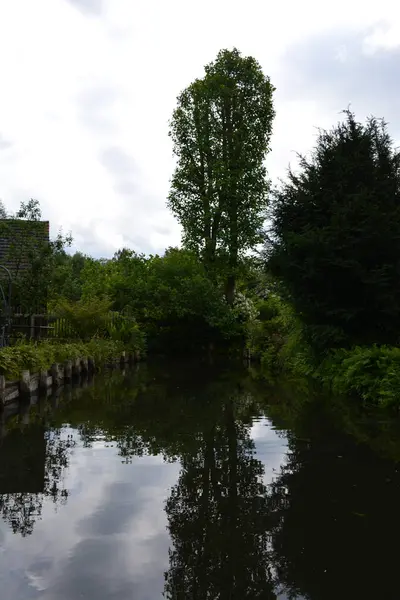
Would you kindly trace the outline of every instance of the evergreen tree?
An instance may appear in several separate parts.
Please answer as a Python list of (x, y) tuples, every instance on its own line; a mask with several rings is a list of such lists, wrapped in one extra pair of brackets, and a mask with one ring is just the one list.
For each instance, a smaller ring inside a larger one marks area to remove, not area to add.
[(352, 112), (345, 111), (346, 119), (330, 131), (320, 132), (316, 147), (310, 158), (301, 157), (299, 172), (289, 170), (288, 179), (274, 194), (270, 240), (267, 249), (268, 269), (283, 282), (287, 295), (302, 321), (309, 340), (318, 351), (333, 346), (349, 346), (353, 344), (395, 344), (399, 341), (400, 316), (400, 153), (394, 148), (384, 121), (371, 117), (364, 125), (357, 122)]

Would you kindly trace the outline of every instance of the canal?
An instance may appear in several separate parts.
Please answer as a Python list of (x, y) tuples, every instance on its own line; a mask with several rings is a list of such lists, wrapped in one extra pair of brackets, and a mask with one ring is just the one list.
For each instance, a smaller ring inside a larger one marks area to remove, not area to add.
[(227, 600), (261, 599), (272, 600), (396, 600), (399, 596), (397, 547), (400, 531), (400, 434), (398, 417), (350, 410), (347, 405), (323, 399), (317, 404), (305, 401), (300, 391), (267, 388), (238, 365), (166, 364), (140, 365), (132, 372), (98, 375), (90, 385), (65, 390), (59, 397), (44, 399), (31, 406), (21, 405), (17, 414), (3, 417), (0, 444), (0, 600), (147, 600), (166, 599)]

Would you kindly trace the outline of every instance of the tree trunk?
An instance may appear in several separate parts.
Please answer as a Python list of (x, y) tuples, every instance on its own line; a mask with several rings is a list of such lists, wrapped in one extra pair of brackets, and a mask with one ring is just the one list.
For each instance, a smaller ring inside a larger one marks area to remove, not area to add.
[(235, 290), (236, 279), (234, 275), (229, 275), (226, 282), (225, 291), (225, 295), (227, 303), (231, 306), (232, 306), (234, 302)]

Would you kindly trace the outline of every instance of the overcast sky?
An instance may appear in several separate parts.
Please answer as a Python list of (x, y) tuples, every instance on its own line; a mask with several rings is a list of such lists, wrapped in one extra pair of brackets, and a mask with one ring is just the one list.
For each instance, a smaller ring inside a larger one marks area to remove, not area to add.
[(214, 59), (219, 49), (236, 47), (244, 54), (256, 57), (277, 88), (275, 99), (276, 117), (268, 168), (272, 180), (284, 174), (289, 161), (295, 161), (294, 151), (306, 152), (314, 145), (317, 126), (329, 127), (338, 121), (340, 111), (350, 105), (360, 120), (369, 114), (386, 117), (392, 137), (400, 141), (400, 117), (398, 111), (400, 91), (400, 5), (393, 0), (339, 0), (329, 3), (316, 0), (266, 2), (262, 0), (203, 0), (197, 3), (179, 0), (0, 0), (0, 195), (10, 212), (16, 209), (22, 199), (38, 198), (54, 235), (60, 227), (74, 235), (74, 248), (98, 256), (110, 256), (123, 245), (142, 252), (162, 252), (166, 246), (179, 244), (180, 230), (164, 205), (174, 164), (167, 126), (179, 92), (203, 72), (204, 65)]

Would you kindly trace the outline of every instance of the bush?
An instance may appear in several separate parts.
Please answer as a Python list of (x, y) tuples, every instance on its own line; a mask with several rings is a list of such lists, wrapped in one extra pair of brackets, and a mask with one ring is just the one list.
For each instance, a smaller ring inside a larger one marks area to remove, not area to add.
[[(225, 344), (232, 339), (236, 342), (242, 334), (243, 328), (237, 315), (225, 301), (222, 285), (218, 282), (211, 279), (198, 257), (192, 252), (175, 248), (168, 248), (163, 256), (154, 255), (146, 258), (126, 250), (117, 253), (113, 259), (108, 261), (92, 261), (87, 263), (82, 275), (85, 279), (83, 286), (83, 299), (80, 306), (86, 304), (91, 310), (93, 297), (105, 302), (104, 306), (107, 310), (106, 296), (112, 300), (112, 309), (121, 313), (133, 315), (145, 335), (150, 351), (170, 352), (194, 350), (211, 344)], [(128, 335), (129, 325), (124, 325), (118, 333), (113, 327), (110, 331), (110, 336)], [(133, 325), (132, 336), (138, 336), (137, 331)], [(76, 320), (76, 311), (72, 309), (72, 317)]]
[(64, 318), (70, 326), (72, 331), (72, 336), (83, 341), (87, 342), (92, 339), (100, 337), (124, 343), (128, 347), (137, 350), (145, 351), (145, 337), (138, 324), (135, 318), (126, 310), (124, 315), (110, 310), (111, 302), (105, 298), (85, 298), (75, 302), (64, 299), (59, 300), (54, 309), (54, 311), (59, 318)]
[(145, 351), (145, 337), (134, 317), (122, 315), (118, 315), (116, 319), (107, 325), (107, 333), (110, 338), (115, 341), (122, 342), (125, 346), (142, 351)]
[(257, 306), (260, 316), (249, 325), (248, 347), (252, 356), (259, 359), (265, 372), (271, 375), (276, 375), (284, 370), (291, 370), (295, 366), (290, 363), (296, 360), (302, 343), (299, 324), (294, 315), (289, 305), (282, 301), (280, 297), (271, 293), (266, 299), (259, 302)]
[(106, 334), (108, 325), (110, 320), (110, 311), (111, 303), (108, 299), (100, 298), (92, 298), (90, 299), (81, 299), (76, 302), (70, 301), (66, 299), (60, 299), (55, 307), (55, 313), (60, 318), (64, 318), (71, 327), (73, 336), (86, 342), (95, 336)]
[(259, 305), (260, 315), (253, 327), (249, 341), (251, 353), (260, 360), (264, 379), (271, 382), (276, 380), (278, 376), (284, 375), (285, 378), (308, 381), (314, 380), (317, 384), (321, 384), (335, 396), (352, 396), (365, 402), (382, 406), (396, 405), (400, 404), (400, 348), (391, 346), (357, 346), (350, 349), (333, 349), (318, 356), (308, 343), (301, 324), (290, 309), (280, 298), (272, 295)]
[(333, 351), (321, 364), (315, 372), (314, 376), (321, 381), (336, 394), (356, 395), (366, 401), (383, 405), (399, 404), (400, 400), (400, 348), (395, 347), (374, 345), (369, 347), (356, 347), (350, 350), (341, 349)]

